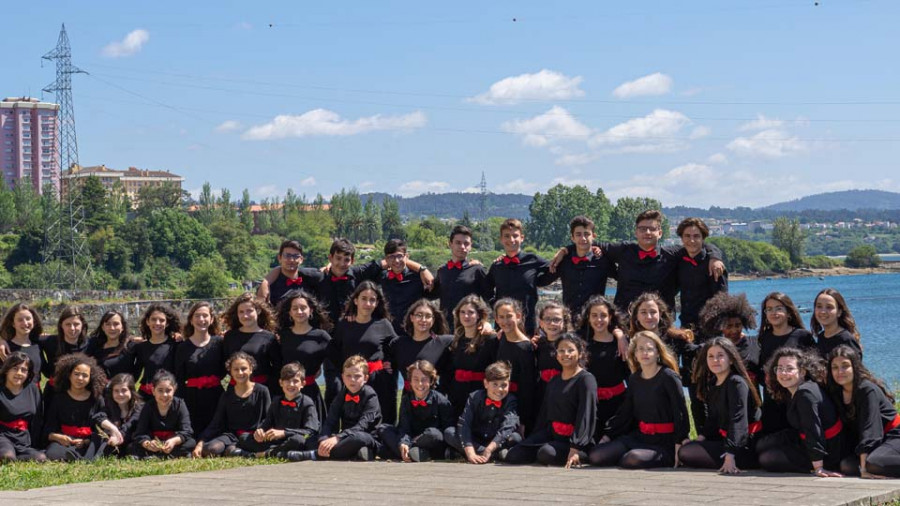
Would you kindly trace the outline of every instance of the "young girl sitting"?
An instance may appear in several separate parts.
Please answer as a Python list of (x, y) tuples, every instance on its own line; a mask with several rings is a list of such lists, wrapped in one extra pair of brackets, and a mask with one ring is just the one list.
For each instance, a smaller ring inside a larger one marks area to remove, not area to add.
[(153, 398), (143, 409), (136, 428), (131, 453), (141, 459), (152, 456), (166, 458), (188, 456), (196, 445), (187, 406), (181, 398), (175, 397), (177, 383), (173, 373), (160, 369), (153, 377)]

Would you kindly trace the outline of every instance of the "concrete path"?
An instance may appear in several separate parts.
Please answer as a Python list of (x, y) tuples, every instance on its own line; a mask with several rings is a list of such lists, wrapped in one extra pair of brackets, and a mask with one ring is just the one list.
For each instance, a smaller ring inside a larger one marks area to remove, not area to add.
[(879, 504), (900, 498), (900, 480), (824, 479), (801, 475), (779, 475), (748, 471), (738, 476), (721, 476), (709, 471), (683, 470), (632, 471), (588, 468), (569, 470), (531, 466), (518, 467), (497, 465), (476, 466), (457, 463), (404, 464), (379, 462), (366, 463), (305, 462), (268, 466), (259, 466), (210, 472), (148, 477), (60, 486), (21, 492), (0, 492), (0, 504), (6, 506), (20, 504), (64, 504), (68, 505), (115, 504), (158, 506), (166, 504), (231, 506), (291, 504), (340, 505), (412, 504), (433, 506), (454, 504), (496, 506), (502, 504), (541, 505), (545, 504), (686, 505), (709, 503), (732, 506), (755, 505), (864, 505)]

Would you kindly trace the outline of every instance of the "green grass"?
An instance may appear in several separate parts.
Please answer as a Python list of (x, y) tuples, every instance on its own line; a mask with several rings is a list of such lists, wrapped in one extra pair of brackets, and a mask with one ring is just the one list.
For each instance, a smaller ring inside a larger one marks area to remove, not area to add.
[(254, 459), (232, 458), (154, 460), (141, 460), (105, 458), (89, 462), (48, 462), (44, 463), (24, 462), (9, 463), (0, 466), (0, 490), (21, 490), (84, 482), (101, 481), (146, 476), (220, 470), (253, 465), (261, 465), (285, 463), (278, 459)]

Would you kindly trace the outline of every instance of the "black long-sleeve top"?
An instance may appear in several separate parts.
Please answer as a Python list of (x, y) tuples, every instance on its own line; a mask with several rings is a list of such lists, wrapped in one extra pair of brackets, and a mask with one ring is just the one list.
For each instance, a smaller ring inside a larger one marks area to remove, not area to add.
[(542, 335), (536, 350), (536, 365), (540, 384), (546, 385), (550, 380), (561, 372), (561, 367), (555, 355), (555, 343), (550, 341)]
[(535, 405), (536, 389), (538, 377), (535, 350), (530, 340), (526, 340), (514, 343), (508, 341), (505, 337), (500, 337), (496, 360), (508, 362), (511, 366), (510, 392), (515, 393), (517, 399), (518, 413), (523, 423), (527, 425), (532, 423), (539, 407)]
[(411, 445), (412, 440), (420, 435), (428, 428), (436, 428), (442, 431), (454, 424), (454, 417), (453, 408), (448, 398), (443, 394), (432, 389), (423, 400), (417, 399), (413, 393), (407, 392), (401, 397), (398, 427), (401, 434), (401, 444)]
[(471, 393), (483, 388), (483, 381), (464, 381), (460, 379), (463, 375), (474, 373), (483, 375), (486, 368), (496, 360), (499, 342), (495, 334), (486, 336), (479, 347), (471, 354), (466, 351), (473, 339), (464, 337), (459, 340), (456, 347), (450, 351), (451, 356), (453, 380), (450, 387), (449, 394), (450, 399), (457, 413), (461, 413)]
[(292, 290), (297, 290), (302, 289), (314, 294), (319, 284), (324, 278), (324, 274), (318, 269), (312, 268), (300, 268), (298, 271), (298, 277), (293, 280), (289, 280), (281, 271), (274, 282), (269, 285), (269, 303), (273, 308), (277, 306), (283, 298), (286, 293)]
[(93, 433), (97, 425), (108, 419), (102, 406), (102, 402), (92, 397), (82, 401), (74, 399), (66, 392), (59, 392), (53, 399), (48, 409), (43, 429), (45, 441), (51, 433), (69, 435), (64, 427), (88, 428)]
[(160, 413), (157, 402), (153, 399), (147, 402), (143, 408), (134, 432), (134, 441), (138, 444), (154, 439), (163, 441), (178, 436), (184, 442), (193, 437), (193, 431), (187, 406), (182, 399), (174, 397), (165, 417)]
[[(739, 451), (746, 451), (750, 445), (750, 425), (760, 420), (761, 413), (750, 395), (750, 387), (741, 376), (732, 374), (720, 385), (712, 385), (705, 401), (707, 409), (707, 416), (706, 423), (698, 432), (708, 440), (723, 440), (725, 448), (725, 452), (734, 454)], [(725, 437), (720, 433), (725, 430)]]
[[(612, 438), (629, 433), (652, 444), (661, 444), (672, 445), (680, 443), (688, 436), (690, 425), (681, 380), (675, 372), (663, 366), (656, 375), (648, 379), (643, 378), (640, 371), (631, 374), (627, 381), (628, 386), (625, 399), (614, 416), (608, 420), (606, 433)], [(640, 422), (655, 424), (668, 423), (674, 424), (674, 433), (644, 434), (639, 429)]]
[(420, 275), (411, 271), (405, 267), (403, 271), (399, 276), (395, 277), (393, 272), (389, 270), (384, 270), (381, 274), (379, 281), (385, 297), (388, 302), (388, 306), (393, 322), (399, 323), (403, 321), (409, 307), (416, 301), (424, 297), (425, 291)]
[(309, 397), (301, 393), (294, 398), (289, 400), (281, 396), (275, 398), (271, 405), (261, 426), (262, 430), (275, 429), (284, 430), (287, 437), (298, 436), (305, 437), (315, 437), (319, 430), (320, 424), (314, 401)]
[(853, 349), (860, 354), (862, 359), (862, 349), (859, 343), (850, 332), (842, 328), (839, 332), (830, 337), (825, 337), (824, 332), (819, 332), (816, 336), (816, 349), (821, 357), (825, 358), (836, 348), (841, 345), (845, 345)]
[(281, 366), (281, 349), (274, 334), (266, 329), (251, 333), (246, 333), (233, 328), (224, 334), (224, 358), (226, 362), (235, 352), (242, 351), (253, 357), (257, 364), (252, 376), (256, 377), (265, 376), (267, 380), (267, 384), (274, 392), (277, 388), (277, 379)]
[(841, 402), (839, 404), (842, 418), (850, 425), (855, 428), (856, 442), (854, 449), (855, 454), (870, 453), (883, 443), (887, 439), (900, 438), (900, 427), (891, 427), (897, 416), (897, 412), (893, 404), (879, 386), (869, 380), (865, 379), (860, 382), (853, 394), (852, 418), (850, 414), (851, 410)]
[(332, 339), (328, 332), (321, 329), (311, 329), (308, 333), (301, 335), (296, 334), (289, 328), (284, 328), (279, 333), (282, 361), (285, 364), (297, 362), (304, 366), (306, 378), (315, 378), (328, 354), (329, 344)]
[(271, 405), (271, 399), (268, 388), (259, 383), (255, 383), (253, 389), (248, 397), (242, 398), (236, 394), (234, 386), (229, 386), (225, 393), (221, 396), (213, 419), (200, 436), (200, 440), (208, 441), (224, 433), (239, 435), (252, 432), (261, 426)]
[(110, 405), (104, 401), (102, 410), (107, 414), (107, 419), (118, 428), (123, 437), (123, 444), (127, 445), (133, 440), (134, 432), (139, 419), (144, 408), (144, 404), (140, 404), (136, 409), (132, 409), (130, 413), (123, 417), (122, 411), (117, 404)]
[(587, 348), (589, 355), (588, 365), (587, 369), (594, 377), (598, 387), (607, 388), (617, 386), (629, 378), (631, 372), (626, 361), (618, 354), (618, 345), (615, 339), (609, 342), (603, 342), (592, 339), (587, 344)]
[(801, 434), (802, 443), (811, 461), (823, 460), (829, 454), (839, 450), (840, 437), (826, 438), (825, 431), (835, 426), (839, 419), (835, 407), (820, 385), (812, 381), (804, 381), (797, 389), (788, 404), (787, 415), (788, 423)]
[(39, 384), (41, 379), (41, 373), (44, 368), (44, 361), (39, 344), (29, 340), (31, 344), (27, 346), (22, 346), (11, 339), (6, 341), (10, 353), (15, 352), (22, 352), (28, 356), (32, 363), (32, 367), (35, 372), (33, 379), (33, 382)]
[(373, 433), (382, 420), (382, 415), (375, 390), (368, 385), (364, 385), (358, 392), (352, 394), (344, 387), (330, 405), (326, 419), (322, 426), (320, 433), (320, 439), (336, 436), (339, 440), (355, 433)]
[(330, 343), (333, 364), (338, 368), (349, 356), (360, 355), (368, 361), (386, 360), (390, 355), (390, 345), (397, 337), (391, 322), (385, 318), (377, 319), (372, 318), (368, 323), (351, 322), (344, 320), (338, 321), (334, 334)]
[(344, 310), (346, 304), (351, 294), (362, 281), (369, 280), (376, 281), (382, 270), (380, 263), (375, 261), (362, 265), (353, 265), (343, 276), (337, 276), (329, 270), (318, 284), (316, 292), (319, 300), (327, 306), (331, 322), (338, 322)]
[[(759, 353), (759, 364), (760, 368), (764, 368), (767, 363), (777, 350), (783, 347), (791, 347), (803, 349), (810, 349), (816, 346), (811, 333), (807, 330), (800, 328), (793, 328), (790, 333), (782, 336), (778, 336), (768, 331), (760, 333), (758, 337)], [(764, 378), (760, 377), (760, 382), (764, 382)]]
[(439, 268), (436, 273), (431, 293), (439, 298), (441, 309), (451, 328), (453, 328), (453, 311), (461, 299), (470, 294), (478, 295), (484, 299), (488, 298), (486, 291), (486, 284), (487, 272), (483, 265), (472, 265), (465, 259), (459, 266), (451, 261)]
[[(590, 445), (595, 431), (597, 403), (597, 382), (591, 373), (586, 370), (581, 370), (571, 378), (565, 379), (560, 375), (553, 378), (547, 386), (543, 402), (536, 426), (536, 430), (547, 429), (557, 439), (566, 440), (573, 447), (584, 448)], [(554, 427), (554, 423), (559, 424), (572, 425), (574, 429), (571, 435), (560, 434)]]
[(134, 344), (128, 343), (121, 348), (115, 347), (104, 348), (104, 339), (91, 337), (88, 341), (85, 351), (86, 355), (93, 357), (104, 370), (108, 378), (113, 378), (116, 374), (125, 373), (133, 374), (135, 368), (134, 359), (134, 354), (130, 351)]
[(442, 391), (449, 387), (450, 378), (451, 358), (448, 348), (452, 341), (452, 335), (433, 335), (421, 341), (417, 341), (408, 335), (403, 334), (393, 342), (390, 348), (392, 357), (391, 362), (393, 368), (401, 373), (407, 390), (409, 379), (407, 370), (408, 366), (419, 360), (425, 360), (431, 363), (437, 370), (439, 377), (439, 384)]
[(583, 257), (579, 257), (575, 251), (574, 245), (569, 247), (569, 252), (558, 266), (552, 280), (560, 279), (562, 286), (562, 297), (563, 303), (573, 315), (579, 314), (583, 306), (589, 298), (595, 295), (605, 295), (608, 279), (615, 277), (615, 265), (605, 256), (597, 256), (590, 252)]
[(679, 316), (682, 328), (697, 328), (699, 323), (699, 313), (709, 299), (721, 291), (728, 292), (728, 280), (726, 271), (716, 280), (709, 273), (709, 265), (711, 258), (704, 247), (696, 256), (692, 257), (688, 254), (686, 249), (682, 248), (682, 255), (678, 264), (677, 272), (678, 286), (681, 292), (681, 312)]
[(189, 379), (212, 377), (216, 377), (220, 380), (226, 376), (225, 365), (226, 360), (223, 336), (210, 336), (210, 341), (200, 348), (188, 339), (180, 343), (177, 347), (175, 355), (173, 372), (178, 383), (178, 390), (183, 396)]
[[(69, 344), (62, 336), (54, 335), (43, 336), (39, 339), (38, 343), (44, 356), (43, 365), (41, 371), (46, 378), (53, 378), (57, 359), (63, 355), (84, 351), (87, 344), (87, 340), (80, 344)], [(60, 344), (63, 346), (60, 351)]]
[(487, 405), (486, 400), (488, 399), (486, 390), (482, 389), (471, 393), (462, 414), (457, 423), (459, 437), (464, 447), (474, 446), (474, 436), (484, 441), (489, 440), (499, 445), (509, 437), (517, 428), (519, 424), (519, 417), (517, 413), (517, 400), (515, 394), (509, 394), (502, 400), (499, 408), (493, 404)]
[[(532, 332), (535, 327), (535, 306), (538, 300), (538, 287), (547, 285), (552, 282), (554, 275), (549, 272), (549, 263), (544, 259), (532, 253), (519, 252), (516, 257), (507, 257), (493, 263), (487, 273), (486, 289), (488, 294), (494, 293), (491, 302), (507, 297), (517, 300), (522, 304), (525, 320), (526, 332)], [(519, 262), (506, 261), (510, 258), (517, 258)]]
[(41, 393), (38, 385), (32, 382), (25, 385), (18, 394), (14, 394), (6, 388), (4, 379), (4, 384), (0, 384), (0, 434), (14, 444), (21, 447), (36, 447), (42, 428), (43, 409), (41, 399)]
[(742, 336), (742, 338), (734, 344), (741, 358), (744, 363), (751, 380), (757, 385), (764, 383), (764, 377), (761, 371), (762, 364), (760, 362), (760, 349), (757, 336)]
[(134, 356), (135, 369), (134, 374), (135, 378), (141, 378), (142, 388), (141, 392), (146, 401), (152, 396), (143, 390), (143, 385), (149, 385), (156, 372), (163, 369), (172, 372), (175, 364), (175, 352), (178, 344), (171, 338), (167, 338), (163, 343), (155, 344), (148, 340), (135, 344), (131, 351)]

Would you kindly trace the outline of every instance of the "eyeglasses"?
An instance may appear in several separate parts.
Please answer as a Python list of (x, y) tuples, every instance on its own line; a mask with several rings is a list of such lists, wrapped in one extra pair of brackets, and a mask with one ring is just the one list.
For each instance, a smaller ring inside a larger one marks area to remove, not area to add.
[(768, 307), (764, 309), (765, 314), (780, 313), (786, 313), (786, 308), (783, 306), (776, 306), (772, 307)]
[(561, 318), (544, 318), (541, 320), (547, 323), (548, 323), (557, 325), (563, 323), (565, 319)]
[(288, 259), (291, 260), (298, 260), (302, 259), (302, 254), (284, 254), (283, 257)]
[(791, 374), (795, 373), (799, 370), (797, 367), (787, 366), (776, 366), (774, 369), (777, 374), (781, 374), (782, 373), (787, 374)]
[(404, 259), (406, 255), (402, 253), (396, 253), (398, 254), (387, 255), (386, 258), (389, 261), (399, 261)]
[(643, 226), (639, 226), (635, 228), (637, 231), (642, 233), (653, 232), (657, 232), (659, 229), (659, 227)]
[(414, 313), (412, 316), (413, 319), (422, 320), (432, 320), (434, 317), (434, 315), (430, 313)]

